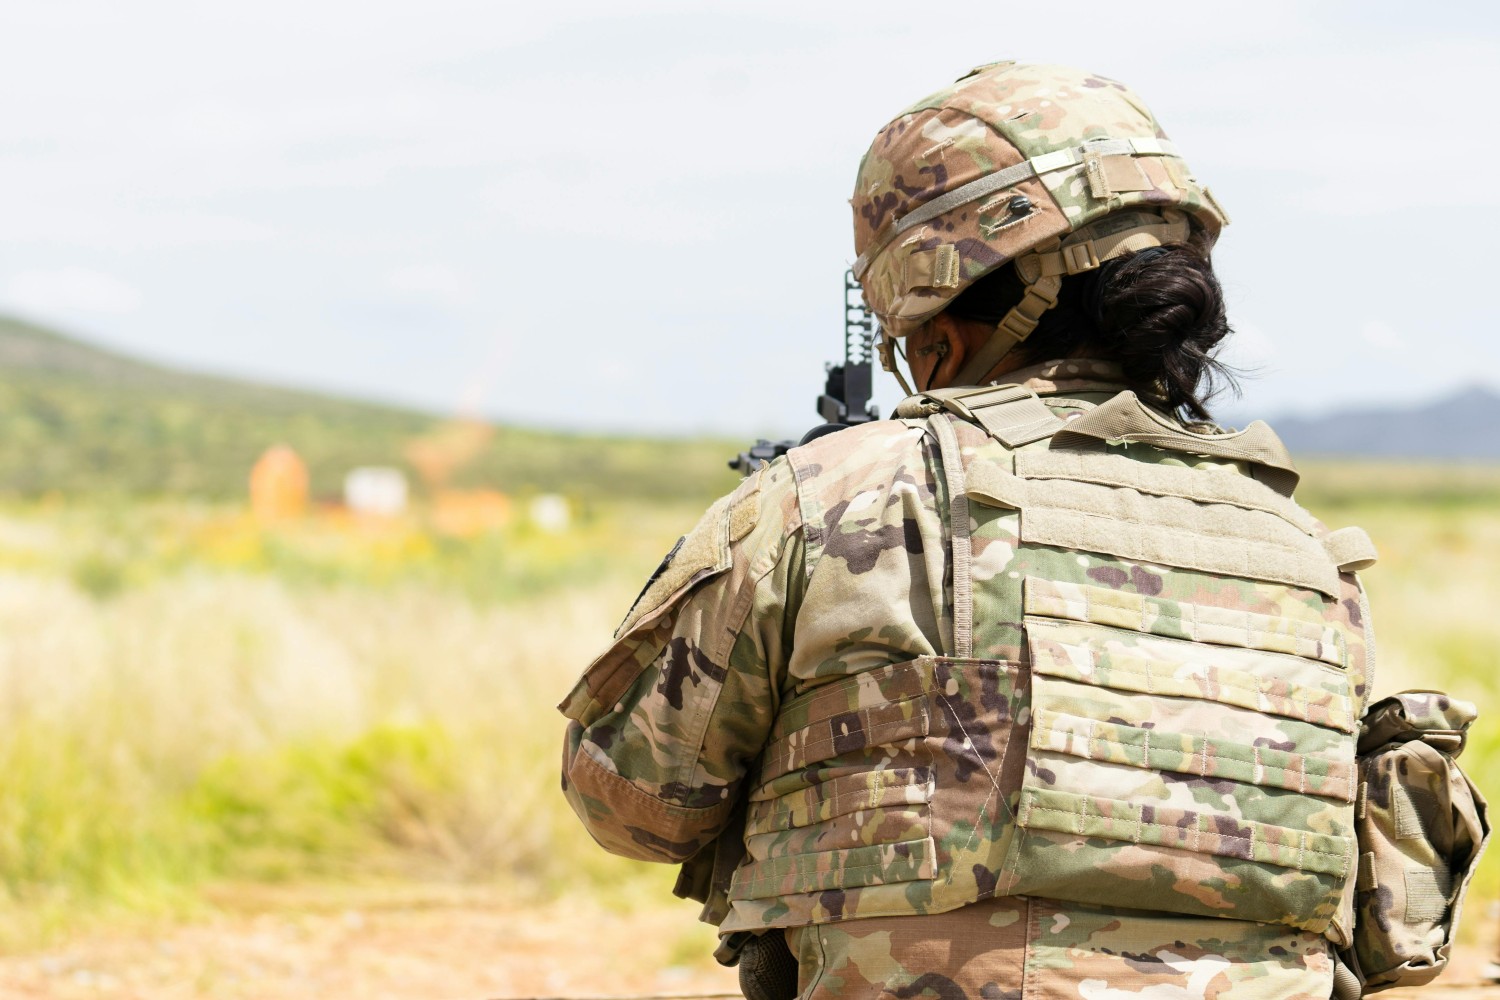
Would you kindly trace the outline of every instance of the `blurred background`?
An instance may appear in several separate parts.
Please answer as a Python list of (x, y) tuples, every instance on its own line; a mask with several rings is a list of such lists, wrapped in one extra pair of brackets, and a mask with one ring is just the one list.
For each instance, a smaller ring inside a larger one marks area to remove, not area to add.
[[(1495, 710), (1500, 631), (1500, 349), (1488, 273), (1500, 208), (1491, 77), (1500, 59), (1500, 17), (1492, 5), (1453, 3), (1437, 18), (1394, 3), (1276, 2), (1148, 13), (1111, 4), (688, 3), (284, 2), (229, 5), (78, 2), (0, 8), (0, 728), (0, 996), (475, 996), (733, 988), (709, 957), (714, 937), (669, 890), (673, 873), (605, 857), (583, 834), (557, 791), (558, 700), (608, 636), (662, 553), (735, 478), (724, 462), (757, 436), (800, 436), (842, 338), (841, 283), (852, 254), (847, 200), (858, 159), (878, 129), (906, 105), (979, 64), (1001, 58), (1081, 64), (1135, 86), (1235, 219), (1216, 254), (1238, 333), (1229, 358), (1255, 375), (1219, 407), (1230, 423), (1266, 416), (1306, 461), (1302, 502), (1329, 523), (1364, 525), (1383, 551), (1368, 580), (1382, 641), (1377, 691), (1440, 686)], [(1467, 929), (1469, 969), (1495, 947), (1498, 857), (1481, 874)], [(1500, 766), (1500, 728), (1487, 717), (1464, 761), (1484, 785)]]

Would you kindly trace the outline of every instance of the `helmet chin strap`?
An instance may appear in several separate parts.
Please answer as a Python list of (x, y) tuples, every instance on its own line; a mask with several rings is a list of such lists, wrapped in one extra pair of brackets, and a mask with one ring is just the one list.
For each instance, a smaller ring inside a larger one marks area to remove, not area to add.
[(909, 396), (914, 395), (913, 390), (895, 362), (895, 354), (902, 353), (902, 359), (906, 360), (897, 341), (882, 324), (879, 329), (881, 338), (878, 348), (878, 353), (883, 369), (893, 374), (905, 393)]
[(1025, 340), (1036, 328), (1045, 312), (1056, 305), (1062, 277), (1050, 274), (1027, 283), (1023, 297), (1005, 316), (996, 327), (993, 334), (955, 376), (953, 384), (959, 386), (979, 385), (1012, 349)]

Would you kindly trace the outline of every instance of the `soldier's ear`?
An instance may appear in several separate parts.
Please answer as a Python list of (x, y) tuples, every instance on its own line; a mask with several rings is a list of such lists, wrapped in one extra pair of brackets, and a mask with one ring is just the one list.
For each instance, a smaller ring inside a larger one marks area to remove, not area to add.
[(934, 348), (939, 357), (933, 380), (933, 387), (951, 386), (972, 352), (972, 348), (964, 334), (963, 322), (943, 313), (929, 321), (932, 327)]

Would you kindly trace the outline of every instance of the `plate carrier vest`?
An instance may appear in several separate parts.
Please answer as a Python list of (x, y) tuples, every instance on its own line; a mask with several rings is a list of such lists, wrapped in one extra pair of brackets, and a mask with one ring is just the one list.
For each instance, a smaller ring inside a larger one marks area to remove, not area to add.
[[(995, 895), (1026, 895), (1181, 914), (1281, 923), (1348, 943), (1355, 871), (1356, 742), (1372, 659), (1367, 606), (1353, 572), (1374, 562), (1373, 548), (1359, 528), (1329, 532), (1289, 498), (1297, 476), (1274, 434), (1260, 422), (1239, 433), (1197, 433), (1148, 409), (1127, 391), (1098, 406), (1080, 400), (1050, 399), (1066, 421), (1024, 387), (1000, 386), (932, 392), (903, 402), (896, 416), (927, 427), (940, 445), (944, 484), (939, 489), (951, 546), (952, 636), (947, 652), (838, 677), (782, 705), (750, 792), (745, 827), (746, 857), (733, 872), (722, 933), (843, 920), (840, 899), (857, 889), (859, 917), (940, 912)], [(1006, 573), (981, 573), (996, 545), (1004, 547)]]

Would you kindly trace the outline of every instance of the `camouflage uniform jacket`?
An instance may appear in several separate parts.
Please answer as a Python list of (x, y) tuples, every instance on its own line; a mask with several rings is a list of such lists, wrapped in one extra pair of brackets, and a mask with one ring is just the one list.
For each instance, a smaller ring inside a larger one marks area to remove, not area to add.
[[(1370, 561), (1363, 532), (1328, 532), (1288, 498), (1296, 477), (1269, 428), (1200, 435), (1141, 406), (1108, 364), (1069, 360), (1029, 370), (1016, 402), (958, 419), (908, 400), (902, 416), (815, 440), (762, 469), (714, 507), (682, 542), (561, 707), (570, 720), (563, 763), (566, 796), (595, 838), (614, 853), (654, 861), (690, 861), (680, 888), (709, 902), (704, 915), (727, 931), (942, 912), (990, 897), (1029, 896), (1219, 919), (1214, 933), (1270, 921), (1344, 942), (1352, 909), (1354, 740), (1367, 686), (1368, 613), (1353, 570)], [(1210, 442), (1191, 454), (1182, 440)]]

